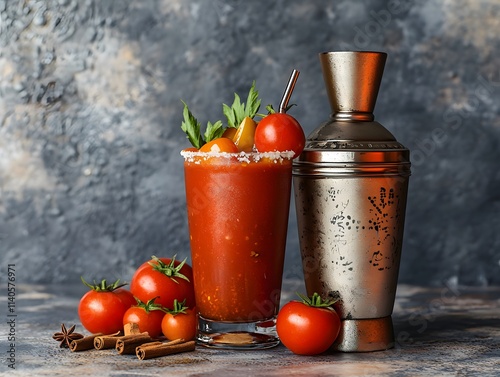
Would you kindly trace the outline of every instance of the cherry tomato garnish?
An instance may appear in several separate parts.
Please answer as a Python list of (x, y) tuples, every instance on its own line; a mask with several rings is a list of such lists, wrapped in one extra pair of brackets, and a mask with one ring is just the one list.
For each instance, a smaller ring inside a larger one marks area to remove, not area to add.
[(305, 144), (305, 137), (303, 129), (297, 120), (291, 116), (285, 113), (274, 113), (266, 116), (258, 123), (255, 133), (255, 144), (256, 148), (259, 152), (286, 151), (294, 151), (293, 159), (300, 154), (304, 148)]
[(200, 148), (200, 152), (219, 152), (238, 153), (239, 149), (233, 141), (225, 137), (221, 137), (213, 140), (205, 144)]

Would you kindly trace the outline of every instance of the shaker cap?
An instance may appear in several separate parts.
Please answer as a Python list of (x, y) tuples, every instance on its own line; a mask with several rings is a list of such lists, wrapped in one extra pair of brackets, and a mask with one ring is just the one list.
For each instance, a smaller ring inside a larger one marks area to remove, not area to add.
[(319, 54), (320, 61), (328, 97), (331, 108), (337, 119), (341, 119), (345, 117), (348, 119), (354, 119), (370, 121), (373, 120), (373, 113), (387, 57), (387, 54), (382, 52), (360, 51), (340, 51), (336, 52), (324, 52)]

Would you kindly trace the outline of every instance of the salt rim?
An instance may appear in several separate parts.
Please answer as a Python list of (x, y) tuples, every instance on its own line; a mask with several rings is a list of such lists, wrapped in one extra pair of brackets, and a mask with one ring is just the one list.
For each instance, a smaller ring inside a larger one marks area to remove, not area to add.
[(264, 158), (270, 159), (276, 163), (285, 160), (292, 160), (295, 153), (294, 151), (270, 152), (249, 152), (251, 153), (243, 152), (234, 153), (224, 152), (215, 152), (185, 151), (184, 150), (179, 153), (184, 157), (185, 161), (190, 162), (200, 163), (200, 159), (207, 160), (211, 158), (229, 158), (227, 159), (236, 158), (240, 162), (247, 162), (245, 163), (257, 162)]

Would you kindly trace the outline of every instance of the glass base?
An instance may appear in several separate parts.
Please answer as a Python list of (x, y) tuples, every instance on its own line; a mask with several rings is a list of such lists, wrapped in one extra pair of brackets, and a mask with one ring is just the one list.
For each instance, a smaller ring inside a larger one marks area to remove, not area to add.
[(199, 316), (198, 323), (198, 333), (197, 340), (200, 345), (211, 348), (238, 350), (251, 350), (266, 349), (274, 347), (279, 344), (279, 339), (276, 332), (275, 319), (245, 323), (220, 322), (207, 319)]

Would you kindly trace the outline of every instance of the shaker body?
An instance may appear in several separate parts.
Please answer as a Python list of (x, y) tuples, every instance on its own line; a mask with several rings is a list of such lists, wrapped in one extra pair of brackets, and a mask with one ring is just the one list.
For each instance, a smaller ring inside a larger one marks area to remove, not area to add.
[(396, 291), (403, 236), (408, 182), (408, 177), (359, 177), (347, 178), (294, 176), (294, 186), (299, 238), (305, 283), (308, 295), (319, 292), (338, 300), (333, 307), (342, 319), (357, 319), (380, 318), (391, 315)]

